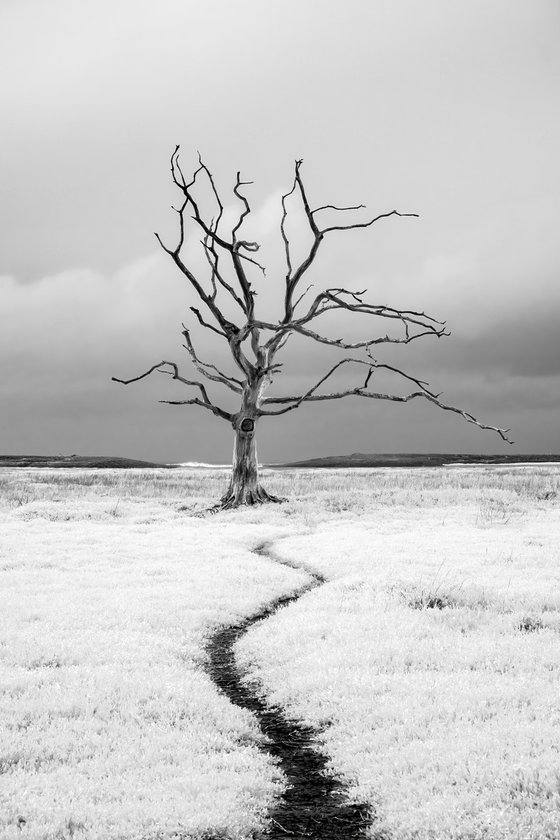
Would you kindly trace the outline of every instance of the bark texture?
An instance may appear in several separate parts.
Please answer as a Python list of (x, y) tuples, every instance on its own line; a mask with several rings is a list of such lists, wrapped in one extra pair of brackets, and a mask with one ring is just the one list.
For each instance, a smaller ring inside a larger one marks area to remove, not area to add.
[(245, 392), (242, 409), (235, 419), (233, 424), (235, 432), (232, 473), (229, 485), (217, 508), (222, 509), (229, 509), (244, 505), (253, 505), (268, 502), (280, 502), (284, 500), (269, 494), (259, 482), (256, 435), (260, 389), (256, 388)]
[(238, 428), (235, 435), (232, 473), (229, 486), (220, 503), (221, 509), (227, 509), (245, 505), (253, 505), (270, 501), (280, 501), (269, 495), (259, 482), (258, 477), (258, 469), (256, 441), (254, 432), (246, 432)]

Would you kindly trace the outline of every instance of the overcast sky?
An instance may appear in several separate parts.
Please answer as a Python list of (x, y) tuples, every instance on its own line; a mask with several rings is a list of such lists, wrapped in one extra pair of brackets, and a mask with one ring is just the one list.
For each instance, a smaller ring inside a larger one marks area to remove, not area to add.
[[(213, 0), (4, 0), (0, 5), (0, 191), (0, 453), (107, 454), (166, 461), (191, 460), (225, 462), (231, 457), (232, 429), (200, 408), (160, 405), (159, 398), (185, 398), (184, 388), (160, 376), (127, 387), (111, 382), (111, 376), (133, 377), (163, 358), (179, 361), (185, 376), (193, 375), (180, 336), (181, 320), (192, 322), (193, 293), (156, 243), (154, 230), (173, 243), (177, 218), (169, 206), (177, 199), (169, 175), (169, 153), (180, 143), (184, 170), (193, 171), (199, 149), (230, 206), (236, 170), (253, 183), (250, 194), (255, 218), (246, 228), (247, 238), (260, 240), (270, 271), (257, 299), (271, 317), (284, 272), (277, 240), (281, 193), (291, 187), (294, 159), (304, 158), (303, 174), (313, 204), (367, 204), (351, 218), (355, 222), (392, 209), (420, 214), (420, 219), (387, 219), (369, 229), (331, 235), (310, 279), (318, 289), (335, 285), (368, 290), (369, 302), (425, 311), (448, 322), (452, 337), (377, 351), (377, 358), (429, 381), (444, 400), (465, 408), (489, 424), (512, 428), (513, 447), (430, 405), (394, 405), (355, 398), (303, 407), (282, 418), (263, 420), (259, 428), (259, 456), (269, 462), (350, 452), (560, 452), (560, 6), (556, 0)], [(332, 353), (302, 340), (287, 351), (285, 368), (269, 395), (292, 393), (309, 386), (331, 365)], [(223, 350), (193, 330), (205, 359), (227, 365)], [(362, 318), (339, 323), (350, 337), (368, 338), (373, 325)]]

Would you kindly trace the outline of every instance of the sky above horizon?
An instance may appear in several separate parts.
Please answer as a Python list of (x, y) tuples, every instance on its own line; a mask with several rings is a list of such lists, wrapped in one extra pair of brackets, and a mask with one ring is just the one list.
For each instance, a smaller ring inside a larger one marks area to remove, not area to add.
[[(178, 219), (169, 206), (179, 198), (170, 179), (169, 156), (180, 143), (184, 170), (193, 173), (199, 149), (224, 197), (228, 214), (239, 206), (231, 190), (240, 169), (254, 210), (244, 229), (244, 238), (259, 241), (268, 277), (256, 279), (260, 312), (277, 320), (285, 270), (279, 230), (280, 196), (292, 186), (294, 160), (304, 158), (302, 172), (312, 204), (367, 205), (366, 209), (344, 214), (343, 224), (393, 210), (418, 213), (420, 218), (386, 218), (368, 229), (331, 234), (307, 280), (318, 290), (334, 286), (368, 290), (367, 301), (405, 309), (420, 309), (448, 323), (451, 337), (376, 348), (376, 358), (429, 382), (445, 401), (470, 411), (487, 424), (511, 428), (514, 446), (426, 403), (401, 405), (355, 398), (304, 406), (281, 418), (265, 418), (259, 426), (259, 455), (266, 463), (357, 452), (560, 453), (560, 108), (560, 6), (553, 0), (346, 0), (246, 0), (199, 3), (182, 0), (49, 0), (4, 0), (0, 8), (0, 101), (2, 108), (0, 236), (0, 454), (116, 454), (158, 461), (228, 462), (232, 448), (232, 428), (201, 408), (160, 405), (158, 399), (185, 399), (185, 388), (158, 375), (126, 387), (110, 381), (140, 374), (163, 358), (177, 361), (187, 379), (194, 374), (182, 345), (181, 321), (190, 324), (202, 358), (232, 370), (224, 350), (193, 324), (194, 293), (154, 239), (154, 230), (172, 244)], [(341, 354), (301, 338), (287, 344), (283, 370), (267, 395), (300, 393), (313, 385)], [(359, 316), (329, 323), (332, 336), (360, 340), (386, 329)], [(185, 253), (198, 268), (195, 231), (189, 229)], [(347, 372), (344, 383), (360, 385), (362, 373)], [(226, 408), (235, 408), (228, 395), (210, 389)], [(385, 390), (403, 393), (398, 383), (380, 378)], [(306, 242), (294, 233), (295, 245), (303, 255)]]

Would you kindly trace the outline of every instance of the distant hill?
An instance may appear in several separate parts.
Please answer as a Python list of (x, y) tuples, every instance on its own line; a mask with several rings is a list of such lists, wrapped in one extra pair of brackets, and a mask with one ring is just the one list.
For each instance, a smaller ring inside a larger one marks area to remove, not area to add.
[[(270, 469), (309, 468), (342, 468), (411, 467), (435, 467), (450, 464), (482, 465), (487, 464), (552, 463), (560, 463), (560, 455), (481, 455), (475, 454), (417, 453), (371, 454), (356, 453), (349, 455), (338, 455), (305, 460), (284, 464), (263, 465)], [(230, 465), (199, 464), (195, 462), (183, 464), (163, 464), (120, 457), (67, 455), (44, 456), (28, 455), (0, 456), (0, 468), (52, 468), (111, 469), (147, 469), (162, 468), (171, 469), (183, 467), (204, 468), (224, 468)]]
[(8, 467), (12, 468), (23, 467), (66, 468), (77, 468), (88, 469), (97, 468), (101, 469), (106, 468), (167, 468), (168, 465), (119, 457), (64, 455), (49, 456), (19, 455), (0, 456), (0, 467)]
[(560, 455), (491, 455), (432, 453), (371, 454), (355, 453), (350, 455), (338, 455), (306, 460), (274, 466), (282, 468), (364, 468), (387, 467), (434, 467), (449, 464), (503, 464), (560, 462)]

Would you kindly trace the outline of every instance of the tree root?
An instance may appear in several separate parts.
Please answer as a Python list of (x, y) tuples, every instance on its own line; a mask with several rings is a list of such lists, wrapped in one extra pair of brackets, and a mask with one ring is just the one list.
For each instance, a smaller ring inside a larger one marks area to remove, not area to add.
[(268, 503), (282, 503), (288, 500), (282, 497), (278, 497), (268, 493), (262, 486), (258, 485), (255, 489), (241, 489), (237, 491), (228, 490), (216, 505), (211, 508), (209, 512), (215, 512), (233, 509), (245, 506), (251, 506)]
[(222, 511), (235, 509), (241, 507), (248, 507), (268, 503), (282, 504), (289, 500), (285, 497), (279, 497), (268, 493), (263, 487), (259, 485), (256, 490), (239, 490), (235, 492), (228, 490), (224, 496), (214, 505), (208, 508), (198, 509), (189, 505), (182, 505), (177, 508), (177, 512), (187, 512), (191, 515), (197, 517), (203, 517), (207, 515), (217, 513)]

